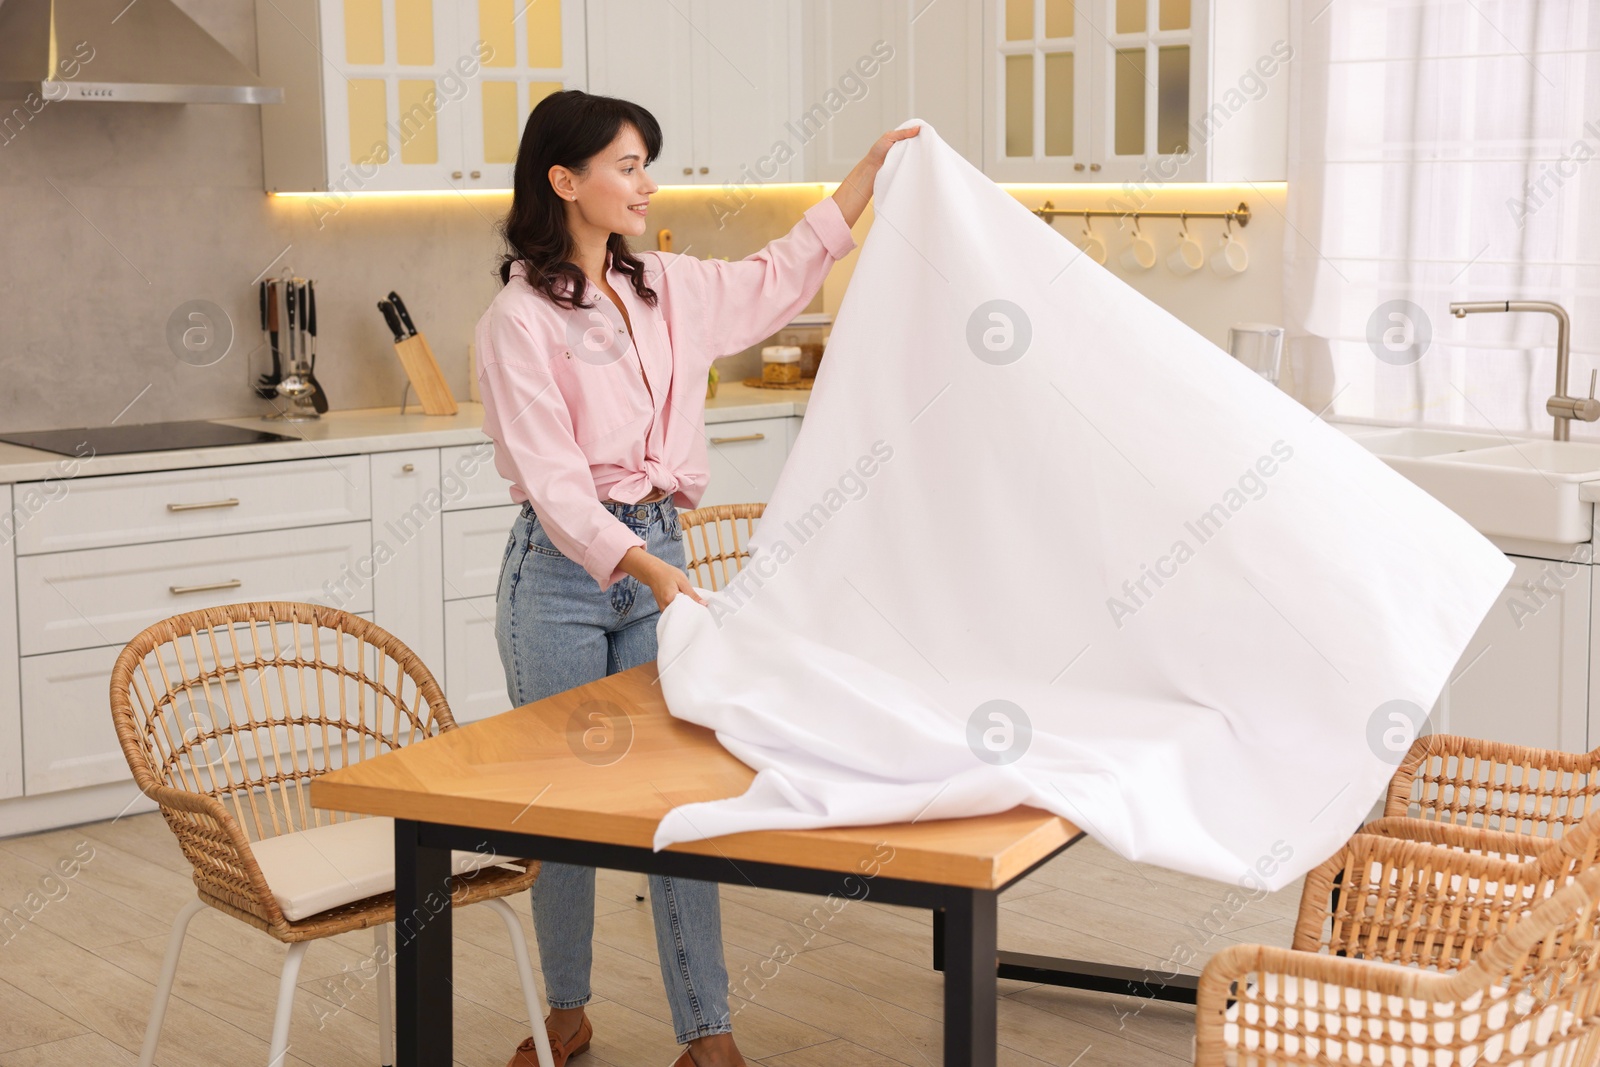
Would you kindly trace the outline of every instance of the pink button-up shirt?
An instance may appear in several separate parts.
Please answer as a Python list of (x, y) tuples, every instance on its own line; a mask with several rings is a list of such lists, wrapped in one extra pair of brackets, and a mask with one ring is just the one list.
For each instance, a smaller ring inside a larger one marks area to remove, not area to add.
[(785, 325), (812, 299), (833, 263), (857, 246), (836, 202), (830, 195), (807, 210), (789, 233), (736, 263), (656, 251), (640, 252), (647, 284), (659, 295), (655, 309), (644, 303), (607, 254), (605, 274), (624, 304), (633, 328), (631, 342), (611, 300), (591, 284), (586, 299), (599, 298), (596, 308), (565, 310), (531, 289), (521, 262), (476, 325), (475, 340), (485, 433), (494, 441), (496, 470), (509, 481), (512, 502), (530, 501), (553, 544), (595, 578), (602, 591), (624, 576), (619, 561), (630, 547), (646, 543), (601, 504), (605, 498), (634, 503), (659, 488), (670, 491), (672, 504), (692, 509), (709, 481), (704, 406), (707, 374), (713, 359), (747, 349)]

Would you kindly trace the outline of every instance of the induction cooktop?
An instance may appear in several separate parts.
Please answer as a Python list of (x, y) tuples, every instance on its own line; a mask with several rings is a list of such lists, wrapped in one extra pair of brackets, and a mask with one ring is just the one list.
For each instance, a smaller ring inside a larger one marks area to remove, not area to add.
[(300, 440), (295, 437), (201, 420), (9, 433), (0, 431), (0, 441), (60, 454), (81, 456), (149, 452)]

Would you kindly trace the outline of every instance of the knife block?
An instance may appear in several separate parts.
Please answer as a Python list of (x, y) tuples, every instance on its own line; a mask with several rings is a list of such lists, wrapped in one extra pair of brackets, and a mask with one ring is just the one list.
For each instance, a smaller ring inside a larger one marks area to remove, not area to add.
[(426, 415), (452, 415), (458, 413), (458, 405), (444, 379), (436, 359), (424, 336), (420, 332), (395, 343), (395, 349), (410, 380), (417, 393)]

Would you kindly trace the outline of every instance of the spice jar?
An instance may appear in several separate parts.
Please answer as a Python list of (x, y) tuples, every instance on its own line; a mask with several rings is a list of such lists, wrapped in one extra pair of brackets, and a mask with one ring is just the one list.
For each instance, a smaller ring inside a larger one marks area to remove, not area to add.
[(762, 347), (762, 380), (764, 384), (793, 384), (801, 381), (801, 348), (794, 345), (774, 345)]

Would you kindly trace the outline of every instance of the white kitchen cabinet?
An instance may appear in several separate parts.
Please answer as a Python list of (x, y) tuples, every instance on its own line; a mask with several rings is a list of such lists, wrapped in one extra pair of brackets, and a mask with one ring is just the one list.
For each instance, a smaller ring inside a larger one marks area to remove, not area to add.
[(448, 511), (504, 505), (510, 502), (510, 483), (499, 474), (494, 461), (494, 444), (487, 440), (478, 444), (440, 448), (441, 484), (444, 494), (444, 509)]
[[(1431, 715), (1434, 731), (1569, 751), (1586, 751), (1590, 745), (1589, 719), (1591, 616), (1594, 604), (1590, 566), (1511, 555), (1516, 570), (1508, 586), (1488, 614), (1455, 668)], [(1530, 581), (1537, 591), (1530, 593), (1524, 584)]]
[(588, 79), (591, 92), (631, 99), (651, 112), (663, 129), (663, 149), (649, 171), (658, 184), (751, 185), (799, 180), (804, 171), (800, 155), (805, 146), (790, 124), (801, 111), (802, 64), (794, 58), (801, 35), (800, 9), (795, 0), (690, 0), (665, 5), (656, 0), (587, 0)]
[(806, 145), (806, 181), (842, 181), (881, 135), (913, 117), (931, 124), (943, 139), (976, 166), (981, 165), (981, 24), (979, 4), (928, 3), (924, 0), (813, 0), (803, 5), (804, 105), (793, 123)]
[[(0, 799), (17, 796), (23, 792), (22, 728), (16, 603), (14, 537), (10, 535), (15, 527), (9, 523), (5, 527), (7, 536), (0, 538)], [(5, 516), (12, 516), (13, 487), (0, 485), (0, 505)]]
[(507, 689), (504, 670), (500, 660), (495, 630), (496, 598), (492, 595), (447, 602), (445, 606), (446, 628), (446, 648), (445, 671), (449, 680), (446, 695), (453, 716), (458, 723), (470, 722), (509, 710), (514, 706)]
[(1138, 183), (1283, 180), (1287, 131), (1287, 2), (1281, 0), (1124, 0), (983, 0), (984, 172), (997, 181)]
[(765, 502), (769, 500), (787, 456), (792, 423), (799, 421), (793, 416), (782, 419), (757, 419), (707, 425), (709, 481), (699, 507), (728, 503)]
[[(25, 792), (30, 797), (117, 782), (131, 782), (132, 776), (115, 731), (109, 705), (108, 680), (124, 645), (114, 645), (23, 657), (21, 686), (27, 744), (24, 750)], [(226, 694), (212, 685), (202, 699), (177, 701), (185, 738), (192, 739), (226, 721), (228, 702), (241, 715), (246, 705), (239, 682), (229, 681)], [(252, 692), (249, 706), (263, 719), (267, 702), (281, 715), (280, 699), (294, 707), (302, 695), (315, 701), (317, 691), (309, 687), (303, 693), (292, 684), (285, 692)], [(206, 757), (216, 760), (219, 780), (227, 776), (223, 764), (247, 757), (247, 773), (256, 773), (254, 746), (247, 741), (241, 750), (226, 744), (209, 750)], [(179, 643), (177, 655), (170, 644), (162, 648), (163, 672), (174, 680), (193, 674), (193, 655)], [(276, 743), (284, 748), (299, 743), (320, 744), (320, 733), (277, 729)], [(338, 648), (332, 633), (324, 632), (322, 657), (329, 662), (338, 662)], [(291, 627), (281, 626), (279, 647), (287, 655), (293, 655)], [(272, 637), (267, 627), (257, 627), (264, 655), (272, 656)], [(337, 687), (331, 684), (323, 689), (330, 701), (338, 702)], [(354, 638), (346, 636), (345, 657), (354, 656)], [(245, 636), (241, 630), (241, 645), (246, 656), (253, 656)], [(222, 644), (224, 661), (231, 662), (231, 651)], [(206, 699), (215, 701), (215, 714), (206, 706)], [(152, 669), (150, 675), (159, 681), (162, 672)], [(373, 674), (376, 655), (367, 672)]]
[[(368, 519), (370, 512), (368, 460), (363, 456), (342, 455), (280, 462), (268, 462), (75, 478), (67, 492), (51, 496), (49, 506), (39, 509), (17, 532), (16, 549), (18, 556), (120, 545), (147, 544), (188, 538), (277, 530)], [(24, 483), (46, 494), (48, 483)]]
[[(1600, 746), (1600, 567), (1591, 566), (1585, 569), (1591, 585), (1588, 661), (1589, 667), (1588, 709), (1588, 730), (1586, 743), (1582, 748), (1588, 751)], [(1592, 545), (1581, 545), (1577, 547), (1592, 559)]]
[(25, 750), (26, 794), (33, 795), (112, 782), (130, 781), (132, 777), (112, 724), (107, 683), (122, 646), (114, 645), (22, 658), (22, 697), (27, 744)]
[(368, 521), (230, 536), (188, 539), (147, 545), (126, 545), (20, 557), (17, 563), (20, 647), (23, 657), (127, 641), (145, 627), (168, 616), (225, 603), (277, 600), (323, 603), (355, 613), (371, 611), (371, 530)]
[(511, 504), (496, 507), (454, 511), (446, 514), (444, 524), (444, 600), (449, 601), (496, 595), (500, 568), (511, 529), (521, 509), (521, 505)]
[(648, 171), (657, 184), (690, 184), (695, 181), (694, 100), (691, 83), (695, 36), (687, 4), (668, 4), (650, 0), (586, 0), (589, 91), (625, 99), (640, 104), (654, 116), (662, 131), (662, 149)]
[(444, 647), (443, 596), (443, 499), (440, 476), (440, 450), (435, 448), (373, 454), (370, 458), (372, 495), (372, 612), (377, 624), (401, 640), (432, 670), (442, 670)]
[(512, 0), (276, 0), (256, 6), (258, 53), (262, 80), (285, 87), (284, 103), (261, 111), (265, 189), (276, 192), (328, 192), (311, 205), (319, 223), (342, 204), (342, 194), (366, 191), (509, 188), (516, 149), (527, 114), (549, 91), (586, 87), (583, 0), (560, 0), (524, 5)]

